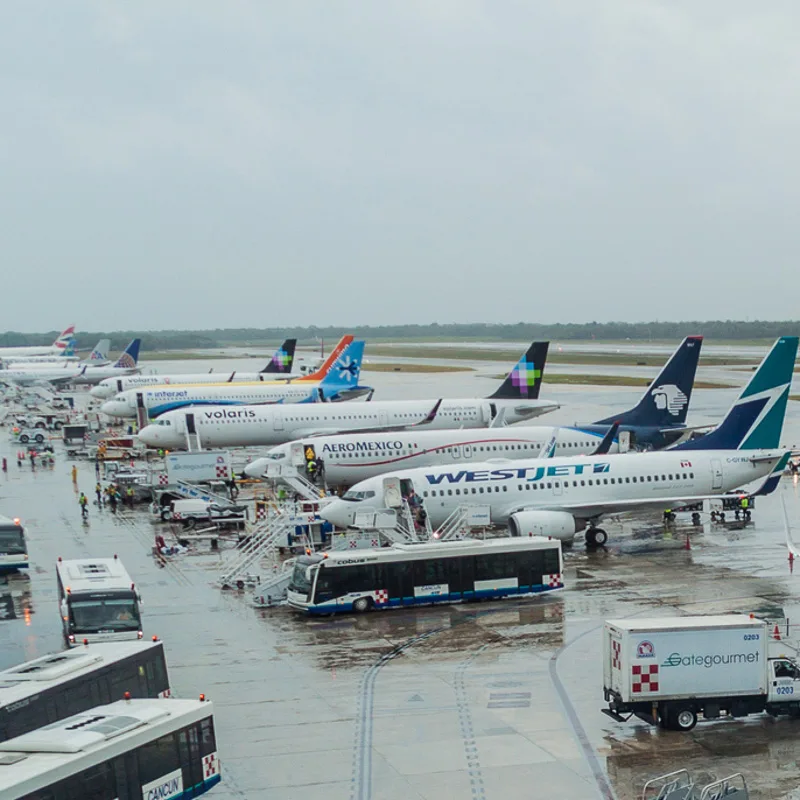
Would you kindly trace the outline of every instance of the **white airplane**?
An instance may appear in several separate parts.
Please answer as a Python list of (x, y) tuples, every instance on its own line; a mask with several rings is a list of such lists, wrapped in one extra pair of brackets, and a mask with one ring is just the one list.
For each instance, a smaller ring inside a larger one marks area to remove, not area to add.
[[(229, 416), (241, 415), (240, 407), (279, 403), (292, 404), (315, 403), (320, 401), (349, 399), (372, 390), (357, 385), (365, 342), (355, 341), (342, 348), (341, 343), (331, 354), (319, 373), (293, 381), (283, 380), (244, 383), (234, 382), (217, 384), (162, 386), (122, 392), (102, 405), (101, 412), (116, 417), (136, 417), (138, 409), (152, 417), (157, 417), (171, 410), (194, 406), (237, 406), (236, 410), (226, 411)], [(321, 374), (321, 379), (315, 379), (317, 374)]]
[(399, 471), (364, 480), (321, 510), (321, 516), (339, 527), (353, 526), (356, 513), (400, 506), (402, 497), (419, 497), (433, 526), (440, 525), (461, 506), (489, 506), (492, 524), (507, 524), (512, 535), (546, 535), (569, 541), (586, 526), (587, 545), (605, 544), (608, 535), (596, 523), (606, 515), (650, 507), (673, 507), (717, 497), (765, 477), (758, 494), (774, 491), (792, 452), (778, 447), (787, 405), (799, 337), (783, 337), (777, 341), (721, 424), (707, 435), (665, 451), (617, 455), (509, 461), (483, 459), (474, 463)]
[(55, 340), (51, 346), (32, 346), (0, 347), (0, 360), (8, 357), (50, 355), (58, 355), (69, 348), (74, 341), (74, 337), (75, 331), (74, 326), (70, 326), (61, 333)]
[(168, 449), (188, 447), (187, 431), (197, 436), (202, 447), (264, 446), (281, 444), (302, 437), (346, 431), (377, 432), (397, 431), (423, 425), (428, 429), (481, 428), (502, 422), (508, 424), (527, 420), (558, 408), (558, 403), (538, 399), (548, 343), (534, 343), (522, 357), (497, 391), (485, 399), (448, 399), (444, 400), (374, 401), (356, 404), (317, 404), (286, 408), (250, 406), (235, 409), (211, 408), (169, 412), (140, 431), (139, 438), (149, 446)]
[(310, 450), (317, 461), (323, 459), (327, 484), (334, 486), (351, 486), (365, 479), (396, 470), (428, 466), (459, 465), (473, 459), (528, 459), (548, 453), (548, 457), (559, 454), (584, 455), (602, 452), (617, 452), (618, 446), (611, 436), (606, 447), (597, 436), (572, 428), (517, 425), (478, 429), (459, 429), (431, 430), (428, 423), (423, 429), (416, 427), (390, 432), (368, 433), (353, 433), (313, 436), (274, 447), (266, 455), (249, 463), (244, 471), (248, 477), (263, 478), (270, 464), (277, 463), (288, 465), (307, 460), (304, 455)]
[(115, 363), (107, 366), (90, 366), (73, 379), (75, 384), (96, 384), (105, 379), (112, 379), (116, 376), (123, 376), (130, 375), (139, 370), (137, 365), (141, 340), (135, 337), (120, 355)]
[(61, 355), (53, 356), (24, 356), (6, 357), (2, 359), (3, 367), (17, 369), (28, 369), (51, 368), (55, 365), (62, 365), (66, 363), (78, 364), (82, 366), (102, 366), (109, 363), (108, 354), (110, 347), (110, 339), (106, 338), (100, 340), (91, 352), (87, 359), (82, 360), (74, 354), (74, 349), (72, 345), (63, 351)]
[(287, 339), (272, 357), (270, 361), (262, 371), (257, 373), (232, 372), (214, 373), (138, 375), (127, 377), (113, 376), (105, 379), (89, 391), (91, 396), (100, 399), (108, 399), (128, 390), (154, 386), (204, 384), (240, 382), (250, 382), (280, 379), (293, 379), (303, 377), (310, 373), (305, 372), (293, 373), (292, 368), (296, 343), (296, 339)]
[(25, 370), (21, 369), (10, 369), (0, 370), (0, 384), (8, 386), (28, 386), (40, 384), (62, 385), (72, 382), (83, 372), (89, 368), (75, 364), (65, 363), (63, 367), (51, 366), (46, 368)]

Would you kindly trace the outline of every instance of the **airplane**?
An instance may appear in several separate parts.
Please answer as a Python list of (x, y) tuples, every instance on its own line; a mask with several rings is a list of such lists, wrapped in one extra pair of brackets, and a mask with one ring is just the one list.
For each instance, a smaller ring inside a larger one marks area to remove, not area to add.
[(688, 436), (695, 428), (686, 428), (686, 419), (703, 339), (703, 336), (688, 336), (682, 342), (658, 375), (647, 388), (637, 405), (629, 410), (589, 424), (575, 424), (572, 428), (582, 434), (596, 437), (598, 441), (605, 435), (613, 423), (619, 422), (619, 433), (629, 434), (631, 447), (637, 449), (661, 449), (669, 446)]
[(135, 417), (139, 408), (153, 419), (171, 410), (194, 406), (237, 406), (236, 410), (218, 412), (226, 419), (246, 419), (249, 415), (239, 407), (279, 403), (312, 403), (350, 399), (371, 391), (368, 387), (359, 387), (358, 382), (364, 347), (364, 340), (352, 342), (342, 349), (341, 344), (332, 352), (321, 370), (322, 380), (297, 379), (293, 381), (279, 380), (259, 382), (233, 382), (220, 384), (160, 386), (122, 392), (101, 406), (101, 411), (109, 416), (122, 417)]
[(73, 381), (89, 367), (66, 363), (61, 367), (51, 366), (39, 369), (8, 369), (0, 370), (0, 384), (8, 386), (27, 386), (39, 384), (49, 384), (54, 385), (67, 384)]
[[(362, 432), (310, 436), (302, 439), (303, 451), (310, 446), (326, 465), (326, 479), (330, 485), (349, 486), (361, 480), (393, 470), (445, 464), (459, 464), (474, 457), (529, 458), (539, 453), (547, 442), (553, 440), (549, 455), (580, 455), (594, 453), (604, 435), (618, 425), (607, 452), (618, 452), (618, 430), (628, 430), (639, 445), (662, 443), (667, 436), (677, 438), (685, 434), (686, 411), (692, 391), (702, 337), (690, 336), (683, 341), (633, 409), (619, 413), (593, 424), (555, 427), (515, 425), (511, 428), (493, 427), (477, 433), (473, 430), (437, 430), (429, 423), (423, 431), (417, 426), (402, 431)], [(265, 474), (269, 463), (291, 464), (294, 441), (271, 449), (264, 457), (252, 461), (244, 471), (248, 476), (259, 478)]]
[(570, 542), (583, 527), (588, 546), (604, 545), (608, 534), (596, 524), (606, 515), (651, 507), (668, 508), (715, 498), (763, 478), (756, 495), (774, 491), (792, 453), (779, 447), (798, 345), (798, 337), (779, 338), (719, 426), (705, 436), (664, 451), (604, 456), (541, 458), (518, 460), (485, 460), (458, 465), (398, 471), (363, 480), (319, 511), (322, 517), (342, 529), (354, 525), (356, 513), (401, 505), (401, 498), (414, 494), (421, 500), (433, 527), (439, 526), (462, 505), (488, 506), (493, 524), (506, 524), (512, 536), (544, 535)]
[(108, 399), (122, 392), (147, 386), (229, 383), (235, 380), (239, 382), (252, 382), (273, 379), (278, 376), (291, 379), (303, 377), (305, 373), (291, 373), (297, 339), (287, 339), (273, 355), (270, 361), (261, 372), (255, 373), (231, 372), (213, 373), (137, 375), (126, 377), (113, 376), (103, 380), (89, 391), (91, 396), (100, 399)]
[(78, 384), (96, 384), (105, 379), (132, 374), (139, 370), (137, 365), (141, 339), (135, 338), (128, 345), (114, 364), (106, 366), (90, 366), (74, 378), (73, 383)]
[(108, 354), (110, 347), (110, 339), (106, 338), (100, 340), (92, 350), (88, 358), (83, 360), (75, 355), (74, 340), (60, 355), (52, 356), (24, 356), (6, 357), (2, 359), (2, 363), (15, 369), (38, 369), (43, 366), (47, 368), (56, 364), (62, 365), (66, 362), (77, 363), (83, 366), (101, 366), (109, 363)]
[(51, 355), (57, 355), (66, 350), (74, 343), (74, 339), (75, 331), (74, 326), (68, 326), (55, 340), (51, 346), (30, 346), (0, 347), (0, 360), (7, 357), (26, 356)]
[(399, 431), (423, 425), (430, 429), (483, 428), (491, 424), (520, 422), (558, 408), (557, 403), (538, 398), (549, 343), (533, 343), (523, 355), (499, 388), (486, 399), (463, 399), (380, 401), (356, 404), (317, 404), (291, 408), (248, 406), (234, 410), (219, 408), (173, 411), (163, 415), (157, 423), (144, 427), (139, 434), (140, 440), (151, 447), (178, 449), (188, 446), (187, 430), (196, 435), (203, 448), (273, 445), (308, 436), (346, 431), (375, 432)]

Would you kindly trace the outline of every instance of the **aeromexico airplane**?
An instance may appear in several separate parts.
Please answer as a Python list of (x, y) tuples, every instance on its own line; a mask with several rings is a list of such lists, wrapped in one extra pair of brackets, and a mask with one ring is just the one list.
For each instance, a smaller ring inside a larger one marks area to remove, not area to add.
[[(195, 406), (221, 406), (229, 416), (245, 420), (249, 417), (239, 407), (260, 406), (266, 404), (298, 404), (351, 399), (371, 391), (370, 387), (360, 387), (358, 383), (365, 341), (355, 341), (342, 348), (340, 344), (330, 355), (320, 371), (322, 378), (317, 380), (309, 376), (290, 381), (285, 379), (256, 382), (229, 382), (218, 384), (174, 385), (128, 390), (117, 395), (101, 407), (102, 412), (114, 417), (136, 417), (139, 409), (154, 418), (172, 410)], [(227, 410), (232, 406), (236, 406), (236, 410)]]
[(106, 378), (90, 390), (90, 396), (101, 399), (108, 399), (126, 390), (152, 386), (225, 383), (238, 382), (251, 382), (281, 378), (296, 378), (303, 377), (303, 373), (291, 373), (297, 339), (287, 339), (275, 353), (264, 369), (257, 373), (241, 372), (178, 374), (135, 375), (127, 378), (113, 377)]
[[(301, 440), (303, 453), (309, 445), (325, 464), (327, 481), (330, 485), (349, 486), (362, 480), (394, 470), (446, 464), (458, 465), (473, 459), (505, 458), (516, 459), (536, 457), (552, 441), (548, 455), (587, 455), (596, 451), (602, 438), (611, 428), (611, 421), (619, 421), (619, 430), (627, 430), (639, 445), (654, 445), (684, 435), (687, 409), (692, 391), (702, 337), (692, 336), (684, 340), (633, 408), (592, 424), (554, 427), (540, 425), (503, 427), (497, 426), (480, 431), (460, 429), (437, 430), (432, 423), (391, 432), (359, 432), (313, 436)], [(245, 473), (251, 477), (263, 477), (270, 463), (290, 464), (296, 443), (290, 442), (272, 449), (267, 455), (248, 464)], [(618, 452), (618, 431), (607, 452)]]
[(791, 453), (779, 447), (798, 345), (798, 337), (783, 337), (777, 341), (720, 425), (706, 436), (665, 451), (600, 456), (502, 461), (484, 459), (474, 463), (399, 471), (364, 480), (322, 509), (321, 516), (340, 527), (353, 526), (357, 512), (382, 509), (414, 491), (423, 503), (432, 524), (438, 526), (462, 505), (489, 506), (493, 524), (507, 524), (513, 535), (547, 535), (570, 541), (585, 527), (587, 545), (604, 544), (608, 534), (596, 525), (605, 515), (650, 507), (670, 507), (713, 498), (764, 478), (757, 492), (765, 495), (775, 489)]
[(559, 407), (557, 403), (538, 398), (549, 343), (533, 343), (496, 391), (486, 399), (463, 399), (384, 401), (354, 404), (318, 404), (292, 408), (255, 406), (233, 409), (219, 408), (169, 412), (140, 431), (139, 438), (148, 446), (171, 449), (186, 448), (188, 428), (198, 435), (200, 445), (205, 448), (268, 445), (275, 445), (305, 436), (343, 431), (398, 431), (420, 424), (428, 428), (482, 428), (501, 421), (509, 424), (530, 419)]

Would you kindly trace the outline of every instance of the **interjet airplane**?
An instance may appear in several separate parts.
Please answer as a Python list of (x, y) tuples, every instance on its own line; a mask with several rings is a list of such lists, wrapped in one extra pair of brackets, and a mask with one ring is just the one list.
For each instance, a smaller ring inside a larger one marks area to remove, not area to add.
[(304, 373), (292, 373), (296, 339), (287, 339), (273, 355), (270, 361), (260, 372), (252, 373), (235, 371), (216, 373), (162, 374), (148, 375), (135, 375), (128, 377), (110, 377), (103, 380), (89, 391), (92, 397), (105, 400), (128, 390), (156, 386), (223, 383), (242, 382), (251, 382), (281, 378), (291, 379), (303, 377)]
[(674, 507), (716, 497), (765, 478), (757, 493), (773, 492), (792, 453), (779, 447), (798, 345), (798, 337), (782, 337), (777, 341), (720, 425), (706, 436), (660, 452), (581, 457), (534, 458), (515, 461), (485, 458), (459, 465), (396, 471), (363, 481), (322, 509), (321, 516), (341, 528), (354, 525), (356, 513), (395, 507), (413, 491), (422, 502), (433, 526), (440, 525), (461, 506), (488, 506), (493, 524), (506, 524), (513, 536), (546, 535), (569, 541), (583, 528), (588, 545), (601, 545), (607, 541), (607, 533), (596, 524), (606, 515), (651, 507)]
[(238, 415), (241, 420), (248, 420), (248, 414), (239, 408), (272, 404), (302, 404), (351, 399), (371, 391), (370, 387), (360, 387), (358, 382), (365, 341), (354, 341), (343, 348), (339, 347), (333, 351), (320, 371), (321, 380), (312, 380), (311, 376), (293, 380), (278, 380), (255, 382), (229, 382), (217, 384), (181, 385), (167, 385), (124, 391), (101, 407), (102, 412), (114, 417), (136, 417), (139, 410), (153, 419), (172, 410), (195, 406), (209, 406), (238, 407), (228, 412), (232, 418)]
[(607, 452), (618, 452), (619, 430), (629, 431), (633, 445), (654, 447), (692, 431), (685, 427), (687, 409), (692, 392), (702, 337), (692, 336), (685, 339), (647, 389), (636, 407), (592, 424), (569, 426), (497, 426), (483, 430), (467, 429), (439, 429), (433, 424), (417, 425), (404, 430), (315, 435), (275, 447), (264, 457), (252, 461), (244, 470), (248, 476), (258, 478), (265, 476), (270, 463), (292, 464), (295, 454), (305, 452), (310, 446), (317, 456), (324, 459), (328, 485), (349, 486), (367, 478), (395, 470), (446, 464), (458, 465), (473, 459), (503, 458), (518, 459), (536, 457), (551, 443), (547, 456), (589, 455), (596, 451), (602, 439), (612, 429), (611, 421), (618, 421), (619, 425)]
[(139, 439), (150, 447), (178, 449), (197, 444), (203, 448), (274, 445), (306, 436), (344, 431), (379, 432), (398, 431), (421, 426), (438, 429), (449, 428), (483, 428), (499, 421), (509, 424), (530, 419), (559, 407), (557, 403), (538, 398), (549, 343), (533, 343), (496, 391), (486, 399), (463, 399), (379, 401), (350, 404), (324, 403), (288, 408), (250, 405), (235, 409), (215, 408), (174, 411), (162, 415), (157, 422), (141, 429)]

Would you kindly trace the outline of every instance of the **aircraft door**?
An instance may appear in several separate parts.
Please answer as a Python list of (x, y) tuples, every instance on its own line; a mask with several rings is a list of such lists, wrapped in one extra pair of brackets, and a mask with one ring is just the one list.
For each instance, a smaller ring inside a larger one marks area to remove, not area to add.
[(618, 453), (626, 453), (630, 451), (631, 447), (631, 432), (627, 430), (618, 431)]
[(395, 477), (388, 477), (383, 479), (384, 507), (397, 509), (402, 506), (402, 497), (400, 483), (399, 479)]
[(712, 485), (712, 490), (722, 489), (723, 485), (723, 469), (720, 459), (711, 459)]
[(136, 395), (136, 419), (138, 428), (140, 429), (147, 425), (148, 417), (148, 413), (144, 402), (143, 393), (139, 392)]
[(121, 379), (117, 379), (116, 384), (117, 382), (117, 393), (122, 393), (123, 391), (122, 385), (122, 381)]
[(452, 447), (452, 455), (454, 459), (459, 459), (461, 456), (461, 450), (460, 446), (455, 445), (457, 446)]
[(557, 479), (553, 483), (553, 495), (559, 497), (563, 495), (563, 490), (565, 481)]
[(186, 433), (189, 435), (195, 435), (197, 434), (195, 417), (194, 413), (189, 412), (185, 414), (186, 426)]
[(467, 459), (471, 458), (472, 454), (472, 446), (470, 445), (465, 444), (464, 446), (463, 444), (463, 454), (465, 459)]
[(275, 409), (273, 413), (273, 418), (274, 430), (280, 431), (284, 430), (284, 422), (282, 414), (280, 410)]
[(290, 449), (290, 463), (295, 467), (305, 467), (306, 462), (305, 455), (305, 445), (301, 442), (292, 442)]

